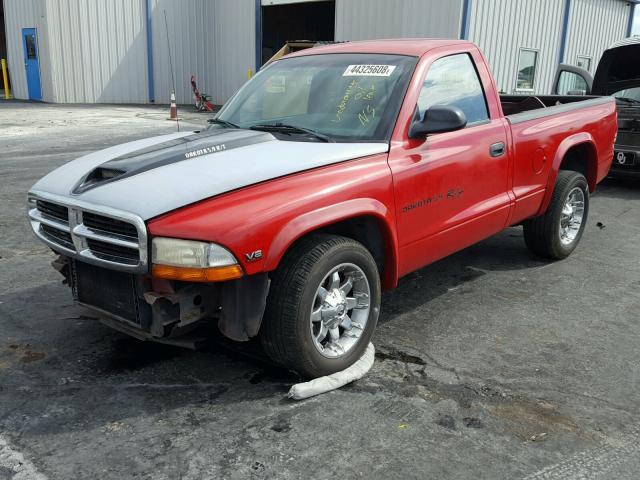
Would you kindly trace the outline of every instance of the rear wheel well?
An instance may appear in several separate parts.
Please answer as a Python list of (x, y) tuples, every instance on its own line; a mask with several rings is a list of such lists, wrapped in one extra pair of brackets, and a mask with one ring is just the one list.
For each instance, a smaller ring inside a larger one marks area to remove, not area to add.
[(597, 166), (597, 162), (596, 153), (593, 146), (588, 143), (583, 143), (571, 147), (566, 153), (558, 170), (563, 170), (574, 171), (582, 174), (587, 180), (589, 186), (589, 190), (593, 192), (596, 186)]

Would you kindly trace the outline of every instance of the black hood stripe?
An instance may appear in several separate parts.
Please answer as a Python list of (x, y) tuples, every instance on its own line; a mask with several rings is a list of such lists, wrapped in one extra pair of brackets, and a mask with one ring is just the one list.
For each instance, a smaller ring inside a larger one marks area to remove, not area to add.
[[(213, 129), (164, 142), (137, 150), (112, 159), (95, 168), (86, 175), (82, 179), (71, 191), (75, 194), (80, 194), (97, 187), (157, 168), (198, 157), (274, 140), (271, 134), (264, 132), (229, 129)], [(233, 131), (237, 135), (228, 135)], [(239, 131), (245, 135), (238, 136)]]

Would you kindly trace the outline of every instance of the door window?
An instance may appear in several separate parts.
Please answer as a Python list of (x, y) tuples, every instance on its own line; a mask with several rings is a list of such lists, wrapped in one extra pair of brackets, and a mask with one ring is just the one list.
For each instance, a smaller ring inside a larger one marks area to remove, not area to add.
[(468, 125), (488, 120), (488, 113), (486, 101), (480, 80), (469, 54), (457, 54), (438, 59), (432, 64), (427, 73), (424, 84), (419, 97), (418, 104), (419, 114), (422, 119), (426, 110), (434, 105), (449, 105), (459, 107), (465, 114)]
[(521, 49), (520, 52), (516, 85), (516, 90), (521, 90), (530, 91), (534, 90), (538, 51), (527, 49)]
[(36, 59), (37, 57), (36, 41), (35, 36), (34, 34), (28, 34), (25, 38), (26, 45), (27, 59), (31, 60), (32, 59)]

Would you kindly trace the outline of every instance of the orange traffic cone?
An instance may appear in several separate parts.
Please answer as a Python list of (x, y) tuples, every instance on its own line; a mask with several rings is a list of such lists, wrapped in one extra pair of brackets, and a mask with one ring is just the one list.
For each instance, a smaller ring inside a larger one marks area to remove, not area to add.
[(177, 121), (178, 119), (178, 115), (176, 101), (175, 95), (172, 91), (170, 101), (171, 101), (170, 106), (170, 117), (167, 119)]

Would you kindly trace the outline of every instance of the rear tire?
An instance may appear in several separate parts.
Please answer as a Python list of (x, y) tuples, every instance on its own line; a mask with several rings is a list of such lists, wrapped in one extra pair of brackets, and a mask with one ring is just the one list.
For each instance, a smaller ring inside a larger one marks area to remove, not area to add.
[(343, 370), (351, 365), (361, 357), (371, 338), (376, 325), (380, 309), (381, 287), (376, 263), (368, 250), (361, 244), (351, 239), (334, 235), (319, 234), (310, 236), (300, 241), (286, 254), (277, 270), (273, 274), (264, 317), (259, 336), (265, 352), (277, 364), (296, 371), (304, 377), (315, 378)]
[(524, 222), (524, 237), (526, 245), (534, 254), (551, 259), (563, 259), (569, 256), (577, 246), (582, 236), (587, 221), (589, 209), (589, 192), (587, 180), (582, 174), (573, 171), (561, 170), (558, 174), (552, 198), (545, 214), (528, 220)]

